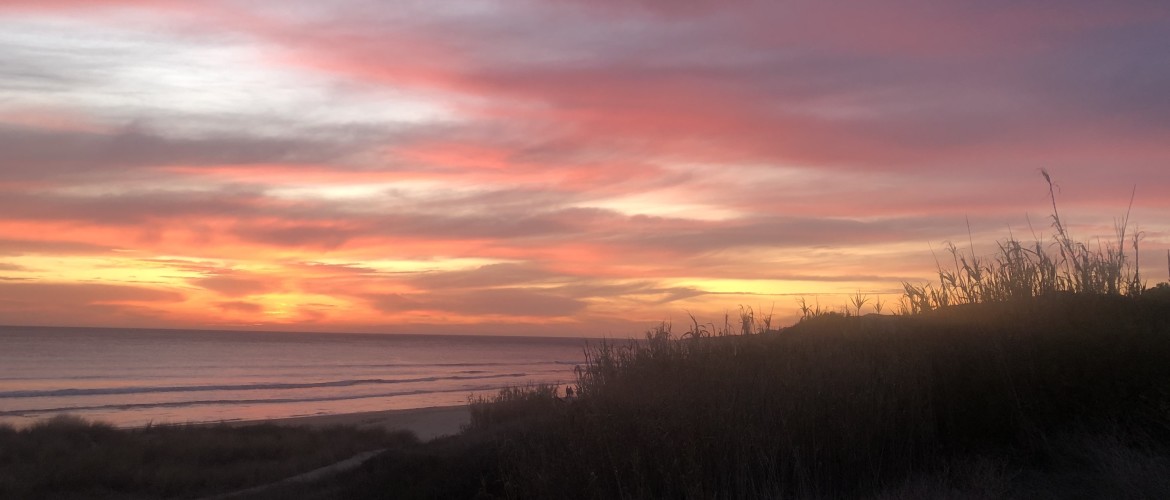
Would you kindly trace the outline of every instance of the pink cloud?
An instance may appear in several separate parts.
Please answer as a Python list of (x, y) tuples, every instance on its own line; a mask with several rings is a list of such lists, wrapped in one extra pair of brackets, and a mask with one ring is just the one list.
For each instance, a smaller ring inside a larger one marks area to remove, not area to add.
[[(387, 51), (373, 31), (343, 43), (295, 42), (301, 62), (321, 60), (320, 69), (382, 84), (442, 88), (488, 101), (487, 116), (532, 119), (573, 134), (571, 144), (597, 144), (608, 149), (637, 143), (634, 154), (668, 155), (706, 161), (798, 161), (830, 166), (849, 164), (888, 169), (916, 168), (940, 161), (962, 165), (1017, 161), (1063, 161), (1100, 153), (1101, 139), (1118, 133), (1087, 121), (1050, 116), (1041, 89), (1030, 88), (1028, 71), (1035, 58), (1057, 49), (1045, 46), (1004, 61), (1026, 37), (1056, 41), (1147, 20), (1140, 11), (1095, 13), (1081, 10), (1047, 19), (1026, 11), (1020, 20), (993, 9), (962, 11), (933, 4), (922, 9), (871, 8), (845, 12), (810, 4), (793, 17), (779, 8), (755, 15), (723, 16), (712, 23), (717, 32), (699, 31), (683, 43), (697, 44), (722, 35), (733, 41), (716, 43), (716, 50), (763, 58), (742, 63), (627, 61), (620, 56), (603, 62), (491, 65), (486, 62), (508, 56), (470, 42), (437, 43), (429, 34), (403, 26), (389, 26), (392, 36), (413, 46), (451, 46), (418, 62), (411, 56)], [(811, 116), (788, 105), (822, 102), (831, 109), (836, 101), (853, 102), (872, 117), (834, 118)], [(1153, 160), (1164, 158), (1164, 149), (1151, 145), (1152, 136), (1143, 140), (1147, 147), (1121, 148), (1105, 143), (1105, 149)], [(992, 43), (971, 19), (983, 18), (1005, 32)], [(744, 36), (739, 24), (758, 24), (781, 40)], [(952, 101), (964, 93), (990, 102), (991, 107)], [(1036, 108), (1007, 121), (996, 117), (1004, 110)], [(794, 19), (795, 30), (775, 29), (774, 19)], [(768, 57), (777, 50), (795, 52), (795, 58)], [(932, 26), (923, 44), (923, 33), (907, 27)], [(840, 31), (815, 28), (818, 24), (840, 25)], [(1068, 140), (1070, 134), (1096, 140)], [(1027, 134), (1026, 144), (1015, 138)], [(894, 62), (875, 60), (882, 55)]]
[(0, 5), (0, 10), (20, 10), (37, 11), (41, 10), (54, 11), (73, 11), (79, 9), (132, 8), (137, 9), (151, 9), (182, 4), (163, 0), (158, 1), (150, 0), (14, 0), (7, 0)]
[[(186, 4), (109, 1), (83, 5), (69, 1), (19, 2), (0, 5), (0, 23), (15, 11), (86, 18), (92, 25), (131, 30), (119, 13), (145, 12), (180, 29), (161, 38), (172, 45), (211, 40), (253, 55), (257, 65), (289, 79), (271, 93), (321, 93), (370, 100), (370, 109), (418, 98), (441, 104), (442, 116), (395, 122), (337, 115), (309, 106), (271, 111), (270, 123), (235, 123), (231, 110), (205, 110), (219, 120), (212, 132), (187, 129), (190, 109), (4, 108), (0, 116), (0, 256), (96, 257), (169, 269), (191, 304), (152, 288), (60, 288), (61, 296), (97, 321), (104, 313), (127, 322), (205, 321), (206, 308), (236, 320), (269, 312), (255, 294), (322, 294), (350, 307), (347, 320), (331, 305), (290, 305), (283, 320), (370, 326), (383, 321), (425, 330), (440, 317), (521, 325), (542, 321), (630, 326), (623, 314), (654, 319), (678, 306), (716, 312), (718, 300), (755, 296), (670, 284), (686, 278), (888, 285), (929, 274), (931, 245), (965, 237), (969, 219), (975, 236), (994, 238), (1032, 223), (1046, 229), (1047, 198), (1036, 169), (1049, 168), (1062, 184), (1061, 203), (1089, 235), (1122, 213), (1131, 185), (1140, 184), (1135, 209), (1154, 214), (1170, 205), (1170, 154), (1164, 140), (1170, 125), (1164, 45), (1168, 10), (1156, 4), (968, 5), (910, 1), (881, 6), (745, 2), (730, 10), (702, 2), (506, 2), (472, 15), (422, 4), (394, 9), (357, 2), (335, 10), (291, 9), (280, 14), (235, 3)], [(503, 262), (453, 270), (383, 272), (366, 263), (380, 260), (446, 263), (447, 258)], [(85, 67), (36, 68), (46, 82), (84, 82)], [(1167, 244), (1163, 223), (1154, 219), (1148, 233), (1154, 246)], [(150, 116), (140, 123), (108, 125), (97, 116)], [(65, 83), (62, 92), (74, 97), (99, 88)], [(32, 287), (30, 296), (48, 300), (48, 289)], [(124, 298), (113, 304), (90, 300), (101, 295)]]

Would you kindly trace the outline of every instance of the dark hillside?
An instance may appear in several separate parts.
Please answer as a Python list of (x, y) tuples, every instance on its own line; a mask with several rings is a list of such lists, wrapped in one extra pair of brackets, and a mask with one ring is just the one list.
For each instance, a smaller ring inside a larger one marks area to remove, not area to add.
[[(833, 497), (876, 495), (927, 479), (938, 488), (978, 489), (975, 479), (994, 471), (1001, 491), (983, 492), (997, 497), (1028, 486), (1012, 477), (1047, 477), (1051, 467), (1071, 467), (1062, 457), (1085, 441), (1112, 443), (1108, 455), (1165, 456), (1170, 437), (1170, 303), (1164, 295), (1137, 297), (1057, 294), (1040, 298), (1000, 303), (955, 306), (911, 316), (822, 316), (767, 335), (670, 340), (663, 335), (645, 344), (596, 345), (590, 365), (580, 380), (582, 400), (531, 414), (524, 426), (498, 427), (502, 482), (515, 497), (640, 498), (745, 498), (766, 496)], [(1083, 460), (1074, 461), (1084, 474), (1098, 474)]]

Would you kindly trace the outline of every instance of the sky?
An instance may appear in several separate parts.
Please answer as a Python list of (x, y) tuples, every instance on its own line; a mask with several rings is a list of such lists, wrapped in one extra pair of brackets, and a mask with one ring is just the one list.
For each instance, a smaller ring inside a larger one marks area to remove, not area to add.
[(461, 1), (3, 0), (0, 4), (0, 324), (468, 334), (627, 336), (665, 319), (681, 331), (691, 316), (717, 324), (746, 306), (782, 325), (796, 320), (798, 298), (836, 309), (858, 290), (895, 308), (903, 282), (927, 282), (948, 240), (988, 256), (999, 239), (1050, 237), (1050, 201), (1040, 168), (1052, 173), (1061, 213), (1076, 238), (1092, 243), (1110, 237), (1132, 198), (1131, 229), (1142, 231), (1140, 263), (1149, 284), (1167, 280), (1170, 218), (1170, 4), (1163, 1), (755, 2), (572, 0)]

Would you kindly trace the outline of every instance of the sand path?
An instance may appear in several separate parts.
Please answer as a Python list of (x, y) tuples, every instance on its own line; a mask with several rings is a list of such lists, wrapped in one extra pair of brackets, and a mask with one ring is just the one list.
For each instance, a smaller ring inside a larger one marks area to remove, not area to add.
[[(260, 423), (274, 423), (279, 425), (321, 427), (342, 425), (360, 428), (382, 428), (388, 430), (411, 430), (423, 441), (457, 433), (470, 421), (470, 412), (467, 406), (459, 406), (396, 410), (286, 418), (260, 421), (240, 421), (224, 422), (229, 425), (244, 425)], [(275, 487), (293, 483), (313, 481), (355, 468), (385, 451), (385, 448), (361, 453), (342, 461), (271, 483), (205, 498), (204, 500), (222, 500), (256, 493)]]

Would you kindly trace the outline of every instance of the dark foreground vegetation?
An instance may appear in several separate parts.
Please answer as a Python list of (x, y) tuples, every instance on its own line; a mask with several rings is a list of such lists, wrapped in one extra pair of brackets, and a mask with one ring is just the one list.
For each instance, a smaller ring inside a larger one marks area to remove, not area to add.
[(564, 407), (533, 411), (532, 422), (500, 431), (500, 491), (524, 497), (565, 498), (847, 498), (863, 496), (936, 497), (960, 492), (976, 498), (1086, 495), (1092, 497), (1167, 497), (1170, 493), (1170, 362), (1170, 301), (1148, 298), (1070, 296), (1006, 304), (982, 304), (902, 317), (821, 317), (775, 334), (672, 342), (657, 338), (642, 346), (602, 346), (581, 383), (582, 400)]
[(196, 498), (269, 483), (346, 459), (362, 451), (418, 443), (413, 435), (339, 427), (323, 429), (293, 428), (267, 424), (232, 427), (227, 425), (154, 426), (138, 429), (117, 429), (105, 424), (88, 422), (72, 417), (58, 417), (19, 431), (7, 426), (0, 426), (0, 499)]
[(964, 305), (916, 315), (850, 317), (834, 314), (809, 319), (787, 329), (762, 335), (675, 339), (660, 334), (643, 343), (593, 345), (591, 362), (579, 378), (580, 397), (571, 402), (557, 399), (553, 387), (514, 388), (473, 404), (472, 427), (459, 436), (391, 451), (331, 481), (270, 492), (260, 498), (866, 498), (1170, 498), (1170, 294), (1162, 289), (1139, 297), (1064, 295), (1001, 303)]

